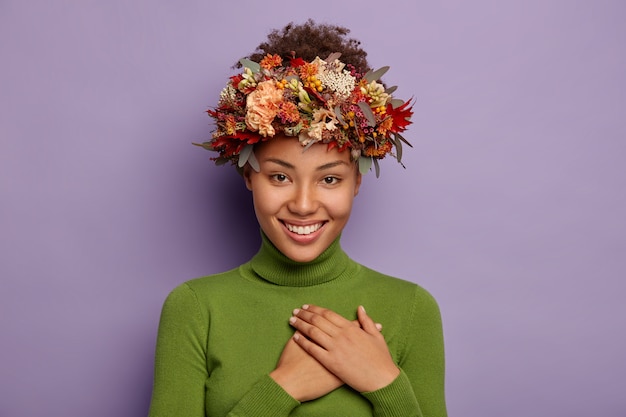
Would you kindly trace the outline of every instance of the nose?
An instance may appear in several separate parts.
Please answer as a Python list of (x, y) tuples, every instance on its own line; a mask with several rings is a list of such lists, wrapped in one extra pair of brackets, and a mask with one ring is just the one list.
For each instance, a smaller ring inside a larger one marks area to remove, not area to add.
[(302, 184), (294, 186), (293, 193), (288, 205), (288, 209), (295, 214), (303, 217), (314, 213), (317, 211), (319, 203), (316, 193), (315, 187), (307, 185)]

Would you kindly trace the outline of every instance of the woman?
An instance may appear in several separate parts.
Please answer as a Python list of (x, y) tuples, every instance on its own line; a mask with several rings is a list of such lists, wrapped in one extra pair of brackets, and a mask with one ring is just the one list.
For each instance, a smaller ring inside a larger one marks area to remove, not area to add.
[(433, 298), (417, 285), (375, 272), (351, 260), (338, 244), (365, 172), (393, 150), (400, 161), (402, 133), (409, 123), (410, 104), (395, 100), (378, 80), (383, 71), (364, 73), (367, 65), (357, 41), (346, 38), (347, 29), (308, 21), (301, 26), (290, 25), (273, 33), (244, 64), (244, 73), (233, 77), (221, 94), (218, 108), (208, 111), (218, 125), (211, 142), (200, 145), (217, 152), (216, 163), (233, 162), (240, 168), (247, 187), (251, 192), (262, 235), (262, 246), (252, 260), (231, 271), (186, 282), (170, 293), (163, 307), (157, 344), (154, 386), (150, 417), (277, 416), (445, 416), (443, 340), (439, 310)]

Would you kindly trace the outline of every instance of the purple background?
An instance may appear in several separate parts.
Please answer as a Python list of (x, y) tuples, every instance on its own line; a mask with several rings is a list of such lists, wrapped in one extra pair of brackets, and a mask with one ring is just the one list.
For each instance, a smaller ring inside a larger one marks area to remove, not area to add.
[(189, 144), (209, 138), (209, 119), (202, 111), (214, 105), (236, 59), (253, 50), (271, 28), (310, 17), (348, 26), (369, 52), (372, 66), (392, 65), (385, 82), (399, 85), (398, 97), (416, 97), (414, 124), (409, 136), (416, 149), (405, 152), (406, 171), (391, 160), (382, 162), (382, 178), (367, 175), (343, 240), (344, 247), (357, 260), (379, 270), (420, 283), (438, 298), (444, 319), (447, 354), (447, 393), (450, 416), (626, 416), (626, 302), (626, 203), (624, 161), (626, 146), (626, 5), (620, 0), (349, 1), (325, 0), (298, 4), (281, 1), (26, 1), (0, 1), (0, 416), (132, 417), (146, 415), (150, 397), (154, 343), (161, 305), (168, 291), (184, 280), (228, 269), (249, 258), (259, 242), (248, 193), (234, 170), (211, 166), (208, 153)]

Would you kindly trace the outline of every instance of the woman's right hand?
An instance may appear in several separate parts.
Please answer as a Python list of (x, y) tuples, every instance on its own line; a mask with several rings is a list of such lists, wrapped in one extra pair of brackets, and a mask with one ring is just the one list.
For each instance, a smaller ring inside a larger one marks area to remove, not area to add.
[(293, 338), (289, 338), (282, 353), (275, 370), (270, 373), (270, 376), (290, 395), (295, 399), (301, 402), (313, 400), (323, 396), (343, 385), (342, 381), (330, 372), (315, 359), (307, 353), (295, 342)]

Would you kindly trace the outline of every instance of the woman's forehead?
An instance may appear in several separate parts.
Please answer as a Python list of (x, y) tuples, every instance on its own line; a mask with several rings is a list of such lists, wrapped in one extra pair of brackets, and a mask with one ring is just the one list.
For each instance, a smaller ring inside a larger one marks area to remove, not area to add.
[(335, 161), (342, 161), (352, 165), (349, 151), (338, 151), (337, 148), (328, 149), (328, 144), (316, 143), (306, 147), (301, 145), (297, 138), (287, 137), (276, 137), (256, 145), (254, 153), (260, 162), (265, 159), (271, 159), (276, 158), (287, 161), (314, 163), (320, 165), (326, 164)]

